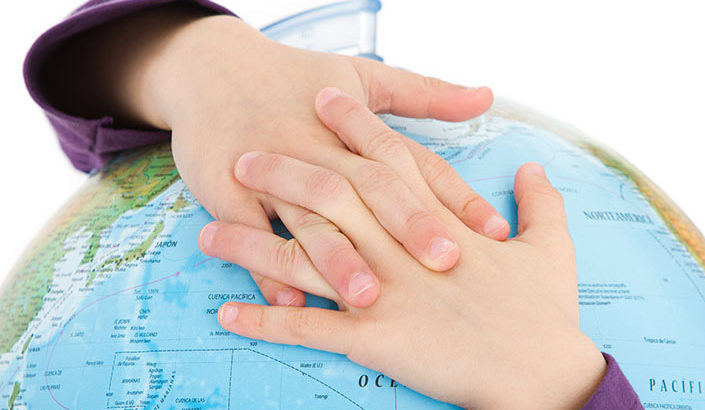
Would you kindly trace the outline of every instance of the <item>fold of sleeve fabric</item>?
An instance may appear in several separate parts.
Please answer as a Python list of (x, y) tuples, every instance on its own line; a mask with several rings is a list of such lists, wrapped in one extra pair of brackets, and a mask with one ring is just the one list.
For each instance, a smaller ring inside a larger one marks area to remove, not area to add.
[[(43, 70), (52, 69), (44, 66), (49, 56), (64, 41), (77, 34), (131, 13), (180, 0), (93, 0), (79, 8), (63, 21), (46, 32), (33, 44), (25, 60), (24, 72), (26, 85), (32, 97), (45, 112), (57, 133), (60, 145), (75, 167), (86, 172), (101, 168), (116, 154), (123, 150), (144, 146), (169, 139), (170, 132), (158, 130), (144, 130), (115, 128), (113, 118), (107, 115), (100, 118), (82, 118), (70, 115), (50, 103), (41, 87), (40, 76)], [(643, 409), (637, 395), (612, 356), (604, 354), (608, 364), (607, 372), (601, 384), (584, 409), (588, 410), (607, 409)], [(217, 14), (235, 15), (218, 4), (205, 0), (188, 0)]]
[(583, 408), (583, 410), (601, 410), (606, 409), (623, 410), (629, 410), (644, 409), (638, 396), (615, 360), (610, 354), (603, 353), (608, 365), (607, 371), (600, 385), (589, 401)]
[[(46, 67), (48, 59), (61, 43), (75, 35), (126, 15), (156, 6), (185, 0), (92, 0), (80, 7), (64, 20), (50, 29), (38, 38), (29, 51), (24, 64), (24, 74), (26, 85), (31, 96), (44, 111), (58, 136), (60, 146), (77, 169), (86, 172), (101, 168), (113, 157), (122, 150), (144, 146), (169, 139), (172, 133), (162, 130), (146, 130), (119, 128), (115, 127), (113, 118), (107, 114), (100, 118), (83, 118), (71, 115), (51, 103), (41, 85), (40, 75), (53, 67)], [(216, 14), (235, 15), (227, 9), (207, 0), (187, 0)]]

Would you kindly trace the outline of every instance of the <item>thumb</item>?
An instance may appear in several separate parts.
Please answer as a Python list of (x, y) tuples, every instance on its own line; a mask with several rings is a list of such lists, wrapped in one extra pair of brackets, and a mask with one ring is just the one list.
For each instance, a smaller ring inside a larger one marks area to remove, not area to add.
[(492, 91), (488, 87), (470, 88), (453, 84), (431, 77), (427, 77), (411, 72), (391, 67), (379, 62), (363, 58), (350, 58), (359, 75), (366, 93), (370, 110), (376, 113), (389, 113), (401, 116), (419, 118), (432, 118), (445, 121), (461, 121), (476, 117), (489, 109), (493, 101)]
[(535, 162), (530, 162), (523, 165), (517, 172), (514, 185), (514, 193), (518, 210), (518, 233), (517, 238), (522, 241), (538, 245), (552, 245), (560, 243), (570, 242), (563, 200), (561, 195), (550, 183), (542, 166)]

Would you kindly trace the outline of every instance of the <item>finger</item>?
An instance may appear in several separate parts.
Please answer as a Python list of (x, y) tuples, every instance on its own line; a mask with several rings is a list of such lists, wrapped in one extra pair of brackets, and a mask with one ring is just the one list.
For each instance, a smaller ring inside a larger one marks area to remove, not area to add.
[(348, 238), (333, 224), (322, 216), (301, 207), (276, 199), (273, 203), (276, 212), (291, 233), (302, 247), (317, 270), (338, 294), (344, 300), (352, 306), (363, 307), (371, 305), (379, 295), (380, 286), (376, 277), (366, 262), (357, 252)]
[(359, 158), (344, 165), (345, 171), (354, 188), (382, 226), (417, 260), (430, 269), (437, 271), (445, 271), (453, 267), (459, 259), (459, 247), (440, 219), (423, 204), (417, 196), (393, 169), (381, 163)]
[(406, 177), (405, 180), (419, 197), (436, 197), (469, 227), (475, 231), (494, 239), (503, 240), (509, 235), (510, 226), (494, 208), (470, 188), (465, 182), (445, 160), (406, 137), (390, 129), (385, 123), (356, 100), (334, 88), (325, 88), (317, 95), (316, 108), (320, 119), (327, 127), (334, 131), (350, 150), (363, 156), (386, 164)]
[(299, 345), (346, 355), (350, 352), (351, 344), (355, 340), (351, 335), (355, 330), (354, 322), (347, 313), (325, 309), (298, 307), (269, 307), (260, 305), (234, 302), (228, 302), (221, 306), (218, 312), (218, 321), (223, 328), (233, 333), (246, 337), (280, 344)]
[(510, 224), (487, 201), (470, 187), (450, 164), (440, 156), (410, 138), (404, 137), (404, 141), (419, 167), (424, 178), (438, 199), (471, 229), (490, 238), (501, 241), (506, 240), (510, 232)]
[(375, 214), (382, 225), (418, 260), (429, 268), (440, 271), (450, 269), (458, 261), (459, 255), (455, 242), (437, 215), (430, 211), (436, 205), (441, 208), (420, 173), (413, 158), (399, 135), (388, 127), (375, 115), (355, 99), (342, 93), (338, 89), (330, 87), (319, 92), (316, 101), (316, 109), (320, 119), (327, 127), (337, 134), (350, 150), (364, 158), (351, 156), (349, 160), (341, 161), (337, 168), (349, 179), (366, 204)]
[[(258, 152), (250, 152), (241, 157), (236, 166), (237, 179), (252, 189), (264, 192), (314, 211), (330, 220), (342, 230), (358, 247), (360, 242), (354, 238), (369, 238), (370, 233), (360, 230), (361, 226), (350, 226), (350, 215), (368, 215), (361, 218), (369, 223), (369, 212), (346, 178), (335, 172), (282, 155)], [(450, 239), (446, 230), (437, 218), (427, 211), (394, 172), (378, 163), (372, 163), (375, 167), (367, 166), (359, 170), (359, 178), (365, 182), (356, 186), (375, 217), (372, 221), (382, 225), (393, 237), (401, 241), (408, 252), (432, 270), (448, 270), (457, 261), (459, 253), (457, 244)], [(349, 232), (343, 223), (350, 227)]]
[(557, 243), (570, 243), (570, 240), (562, 196), (551, 184), (546, 177), (545, 171), (539, 163), (530, 162), (523, 165), (517, 172), (514, 185), (515, 198), (517, 203), (518, 213), (518, 239), (530, 243), (546, 245), (553, 245)]
[(359, 74), (367, 93), (368, 107), (375, 113), (390, 113), (402, 116), (420, 118), (433, 118), (446, 121), (461, 121), (475, 117), (485, 112), (492, 105), (493, 99), (492, 91), (488, 87), (470, 88), (453, 84), (431, 77), (427, 77), (407, 71), (391, 67), (382, 63), (362, 58), (350, 58)]
[(338, 301), (337, 295), (317, 271), (300, 245), (295, 239), (288, 240), (267, 231), (236, 223), (232, 224), (216, 221), (205, 226), (199, 237), (199, 245), (206, 254), (235, 263), (247, 269), (266, 274), (268, 278), (280, 283), (284, 283), (307, 292)]
[[(233, 223), (240, 223), (272, 233), (271, 224), (261, 204), (235, 180), (229, 174), (230, 180), (223, 181), (223, 185), (229, 187), (218, 194), (217, 201), (207, 208), (216, 220)], [(305, 294), (300, 290), (279, 282), (275, 281), (256, 271), (250, 270), (250, 274), (266, 301), (272, 305), (305, 306)], [(238, 246), (234, 242), (231, 246)]]
[[(351, 152), (370, 160), (385, 164), (395, 171), (421, 200), (429, 200), (435, 198), (425, 182), (410, 152), (404, 143), (400, 134), (392, 130), (378, 117), (356, 99), (333, 87), (326, 87), (317, 94), (315, 105), (316, 111), (319, 118), (327, 128), (336, 133), (339, 138)], [(339, 162), (351, 163), (351, 160)], [(341, 172), (349, 178), (350, 176)]]

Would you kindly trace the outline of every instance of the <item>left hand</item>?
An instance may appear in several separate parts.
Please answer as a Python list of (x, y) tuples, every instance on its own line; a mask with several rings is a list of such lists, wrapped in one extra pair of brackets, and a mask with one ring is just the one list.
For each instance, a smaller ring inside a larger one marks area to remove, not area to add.
[[(406, 166), (394, 173), (385, 165), (354, 154), (317, 119), (310, 102), (324, 85), (334, 85), (346, 91), (375, 111), (415, 117), (430, 117), (452, 121), (462, 120), (482, 114), (492, 103), (492, 93), (488, 88), (471, 89), (397, 69), (366, 59), (297, 49), (273, 42), (238, 18), (226, 16), (185, 16), (170, 8), (177, 16), (153, 38), (153, 44), (140, 54), (131, 48), (126, 53), (141, 61), (132, 64), (125, 86), (118, 90), (127, 117), (150, 126), (172, 130), (172, 152), (181, 177), (194, 195), (217, 221), (245, 224), (254, 229), (268, 230), (271, 244), (275, 239), (268, 219), (278, 216), (283, 220), (298, 212), (285, 203), (277, 203), (240, 185), (232, 173), (235, 160), (245, 152), (255, 150), (276, 152), (333, 169), (346, 176), (358, 191), (370, 190), (367, 204), (394, 237), (420, 262), (435, 271), (444, 271), (455, 265), (458, 258), (457, 246), (443, 225), (427, 210), (428, 198), (438, 198), (464, 212), (464, 221), (475, 230), (498, 240), (506, 239), (510, 226), (487, 202), (465, 185), (457, 183), (442, 190), (440, 181), (457, 178), (444, 161), (436, 161), (423, 150), (407, 149), (406, 138), (392, 132), (382, 122), (369, 131), (378, 137), (369, 148), (387, 156), (397, 156)], [(317, 252), (308, 255), (320, 273), (304, 277), (291, 274), (292, 267), (283, 259), (275, 269), (270, 266), (250, 265), (249, 269), (266, 299), (272, 304), (304, 305), (303, 285), (314, 281), (317, 289), (331, 288), (341, 298), (358, 307), (371, 305), (379, 291), (378, 281), (353, 248), (334, 232), (323, 240), (320, 233), (311, 237)], [(302, 253), (296, 242), (278, 241), (274, 247), (283, 257)], [(144, 18), (145, 32), (166, 21), (168, 10)], [(332, 266), (328, 256), (341, 252), (347, 254), (346, 265)], [(378, 200), (383, 194), (397, 196), (394, 204)], [(426, 170), (428, 182), (414, 178)], [(407, 186), (412, 177), (418, 185)], [(203, 233), (201, 243), (207, 242), (208, 236)], [(124, 36), (114, 36), (122, 44)], [(366, 279), (355, 274), (364, 271)], [(370, 285), (365, 294), (357, 293)]]
[[(472, 231), (453, 212), (438, 203), (430, 207), (458, 241), (462, 257), (456, 267), (444, 273), (433, 272), (418, 262), (389, 234), (365, 205), (370, 195), (363, 191), (361, 199), (346, 178), (338, 173), (279, 154), (259, 152), (242, 155), (237, 165), (236, 178), (246, 186), (322, 215), (341, 230), (380, 277), (382, 292), (374, 306), (359, 309), (343, 302), (341, 311), (295, 307), (271, 307), (231, 302), (224, 304), (219, 311), (219, 323), (227, 330), (248, 337), (278, 343), (293, 344), (345, 354), (351, 360), (381, 372), (418, 391), (441, 400), (472, 408), (581, 408), (599, 384), (606, 369), (605, 360), (593, 342), (579, 328), (575, 257), (560, 194), (552, 187), (539, 163), (526, 164), (517, 172), (514, 189), (518, 207), (518, 236), (506, 242), (493, 241)], [(370, 155), (360, 148), (368, 145), (380, 120), (354, 99), (346, 95), (319, 96), (317, 109), (320, 117), (351, 149)], [(391, 169), (402, 173), (407, 163), (394, 156), (379, 156)], [(332, 183), (315, 185), (306, 182), (313, 178), (325, 178)], [(379, 197), (380, 201), (394, 202), (394, 197)], [(248, 237), (238, 238), (247, 247)]]
[[(304, 253), (297, 241), (286, 241), (271, 233), (270, 217), (295, 217), (298, 211), (289, 204), (272, 200), (239, 184), (231, 172), (239, 155), (254, 150), (277, 152), (338, 170), (360, 189), (368, 188), (394, 194), (400, 201), (394, 204), (372, 200), (368, 203), (396, 239), (420, 261), (437, 272), (449, 269), (458, 259), (457, 247), (443, 225), (425, 207), (418, 190), (405, 184), (411, 175), (397, 174), (376, 162), (351, 153), (339, 139), (318, 121), (310, 103), (319, 89), (332, 84), (350, 93), (376, 111), (456, 121), (479, 115), (491, 105), (493, 95), (488, 88), (470, 89), (393, 68), (371, 60), (297, 49), (273, 42), (238, 17), (209, 15), (191, 2), (172, 2), (131, 14), (80, 35), (62, 47), (58, 65), (67, 69), (54, 71), (53, 85), (57, 87), (56, 96), (66, 100), (59, 104), (75, 114), (92, 118), (110, 113), (118, 127), (157, 128), (172, 130), (172, 151), (179, 174), (193, 194), (215, 219), (266, 231), (269, 245), (281, 258), (269, 264), (251, 264), (249, 270), (269, 304), (304, 305), (305, 299), (299, 288), (305, 284), (330, 293), (360, 307), (373, 303), (380, 288), (376, 278), (344, 236), (308, 218), (310, 237), (317, 252), (308, 255), (317, 269), (306, 269), (307, 275), (297, 275), (287, 258), (301, 260)], [(412, 172), (423, 172), (428, 181), (424, 194), (431, 192), (445, 203), (464, 212), (463, 219), (470, 227), (500, 241), (506, 238), (510, 227), (488, 203), (461, 182), (447, 165), (423, 149), (406, 149), (404, 138), (378, 126), (377, 149), (414, 161)], [(346, 254), (345, 265), (332, 266), (330, 257)], [(202, 232), (200, 243), (207, 245), (213, 230)], [(367, 174), (379, 175), (369, 184)], [(455, 184), (441, 183), (456, 178)], [(216, 252), (205, 245), (204, 252)]]

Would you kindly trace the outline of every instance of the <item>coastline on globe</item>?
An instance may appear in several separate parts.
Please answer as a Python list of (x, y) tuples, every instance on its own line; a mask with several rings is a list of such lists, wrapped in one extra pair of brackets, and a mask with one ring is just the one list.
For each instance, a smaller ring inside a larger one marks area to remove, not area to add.
[[(0, 290), (4, 315), (0, 316), (0, 409), (22, 407), (44, 409), (120, 408), (383, 409), (455, 408), (414, 392), (382, 374), (354, 364), (341, 355), (247, 339), (222, 330), (216, 320), (217, 307), (228, 300), (265, 303), (246, 269), (202, 254), (197, 246), (197, 232), (212, 219), (179, 178), (167, 143), (125, 153), (95, 175), (52, 217), (18, 262)], [(602, 350), (615, 356), (646, 407), (704, 408), (705, 396), (705, 239), (687, 217), (658, 187), (622, 157), (591, 140), (573, 128), (515, 104), (499, 100), (487, 114), (470, 121), (456, 123), (382, 116), (388, 125), (442, 155), (468, 182), (509, 220), (516, 233), (516, 209), (512, 188), (514, 173), (526, 161), (543, 163), (549, 178), (564, 197), (570, 230), (576, 249), (581, 327)], [(334, 308), (331, 302), (311, 296), (308, 304)], [(281, 223), (274, 221), (275, 232), (290, 237)]]
[[(671, 231), (680, 239), (701, 266), (705, 266), (705, 237), (690, 219), (666, 193), (626, 159), (618, 153), (594, 140), (571, 125), (553, 120), (526, 107), (500, 100), (494, 109), (510, 118), (534, 124), (559, 135), (593, 155), (607, 166), (629, 178), (637, 187), (668, 226)], [(506, 109), (511, 106), (511, 110)]]

